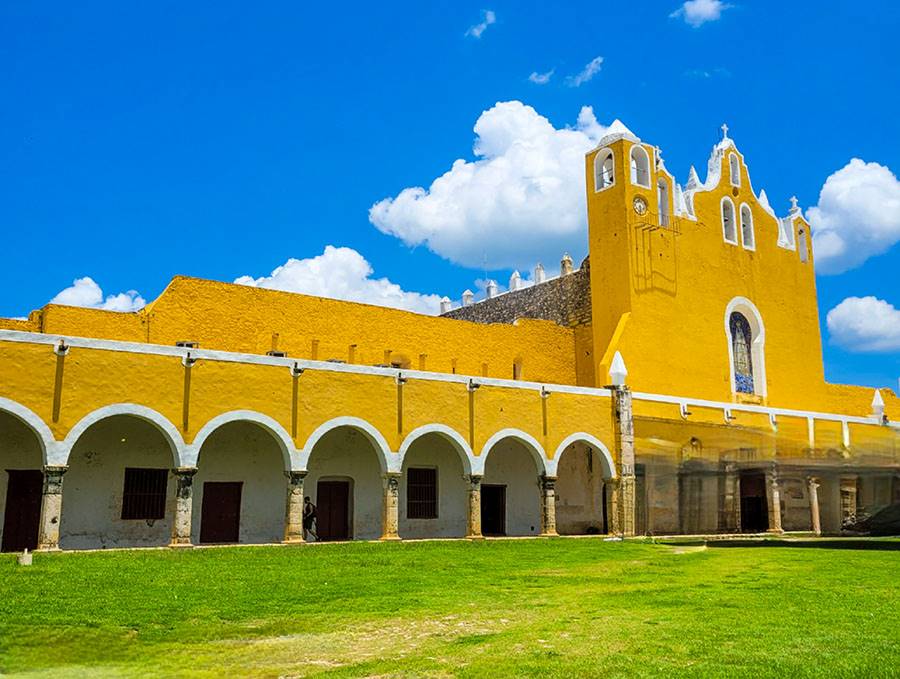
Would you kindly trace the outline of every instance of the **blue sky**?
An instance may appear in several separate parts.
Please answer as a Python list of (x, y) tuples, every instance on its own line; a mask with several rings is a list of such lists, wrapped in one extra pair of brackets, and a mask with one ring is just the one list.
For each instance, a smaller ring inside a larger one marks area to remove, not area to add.
[[(490, 212), (468, 187), (473, 219), (452, 237), (438, 236), (416, 208), (370, 221), (370, 207), (411, 187), (426, 187), (462, 158), (461, 174), (505, 152), (504, 135), (547, 135), (552, 153), (571, 151), (559, 130), (569, 127), (591, 137), (590, 116), (578, 118), (587, 105), (601, 128), (619, 118), (646, 141), (662, 146), (668, 167), (683, 184), (693, 163), (704, 178), (707, 157), (724, 120), (747, 160), (757, 192), (763, 187), (778, 215), (786, 214), (793, 193), (805, 210), (819, 203), (820, 217), (843, 249), (829, 267), (849, 270), (817, 277), (828, 379), (896, 388), (900, 367), (900, 188), (900, 136), (897, 131), (900, 6), (893, 2), (792, 2), (696, 0), (692, 3), (584, 3), (490, 2), (347, 4), (336, 10), (305, 3), (4, 3), (0, 9), (0, 225), (6, 257), (0, 271), (0, 316), (25, 316), (85, 276), (97, 284), (68, 291), (62, 301), (96, 303), (134, 304), (135, 294), (152, 300), (175, 274), (269, 284), (424, 309), (444, 294), (455, 300), (486, 273), (505, 284), (512, 267), (529, 268), (537, 256), (552, 267), (566, 248), (585, 255), (578, 215), (554, 207), (550, 193), (540, 207), (492, 205)], [(515, 228), (523, 214), (542, 219), (548, 223)], [(842, 169), (824, 202), (819, 195), (830, 176)], [(829, 333), (825, 314), (844, 302)], [(481, 157), (472, 153), (479, 119)], [(494, 106), (499, 102), (522, 102), (522, 108)], [(542, 115), (552, 127), (535, 129)], [(849, 168), (852, 157), (870, 164)], [(270, 275), (291, 258), (301, 260)]]

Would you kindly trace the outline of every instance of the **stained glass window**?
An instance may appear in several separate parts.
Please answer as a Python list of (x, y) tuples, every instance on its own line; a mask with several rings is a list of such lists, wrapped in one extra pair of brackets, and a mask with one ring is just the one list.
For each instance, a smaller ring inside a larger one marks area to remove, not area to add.
[(733, 354), (734, 376), (735, 388), (737, 392), (751, 394), (755, 393), (754, 384), (751, 347), (752, 333), (749, 323), (745, 316), (735, 311), (730, 318), (730, 328)]

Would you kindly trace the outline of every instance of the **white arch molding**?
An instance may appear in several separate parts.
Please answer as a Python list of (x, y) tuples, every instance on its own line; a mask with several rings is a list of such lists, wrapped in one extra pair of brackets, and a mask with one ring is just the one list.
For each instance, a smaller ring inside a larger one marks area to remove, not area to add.
[(255, 411), (247, 410), (236, 410), (221, 414), (213, 418), (200, 429), (187, 449), (185, 462), (186, 466), (196, 467), (202, 447), (205, 442), (214, 431), (228, 423), (237, 422), (251, 422), (266, 430), (276, 441), (282, 454), (285, 472), (292, 469), (294, 460), (298, 457), (293, 441), (288, 433), (281, 424), (269, 416)]
[(519, 441), (531, 454), (538, 468), (538, 474), (548, 474), (546, 455), (542, 446), (535, 438), (526, 432), (513, 428), (507, 428), (497, 432), (488, 439), (482, 448), (480, 455), (474, 461), (472, 474), (484, 475), (487, 456), (495, 445), (503, 439), (509, 438)]
[(28, 426), (37, 437), (40, 445), (43, 465), (51, 464), (65, 464), (65, 461), (60, 459), (60, 455), (58, 451), (59, 443), (55, 439), (51, 431), (42, 418), (28, 408), (10, 399), (0, 397), (0, 411), (8, 413)]
[(594, 163), (594, 191), (597, 192), (607, 189), (615, 184), (615, 159), (611, 149), (605, 148), (599, 151), (595, 156)]
[(604, 479), (611, 479), (617, 476), (613, 458), (609, 450), (606, 445), (594, 436), (585, 432), (577, 432), (570, 435), (563, 440), (556, 449), (552, 459), (547, 462), (547, 474), (550, 476), (557, 476), (558, 465), (561, 457), (570, 445), (577, 442), (582, 442), (594, 448), (601, 458), (603, 462), (604, 470)]
[(439, 424), (428, 424), (416, 428), (406, 436), (399, 450), (400, 464), (401, 469), (407, 453), (412, 444), (421, 437), (431, 433), (437, 434), (450, 443), (459, 455), (465, 474), (472, 474), (475, 463), (475, 457), (465, 438), (455, 430), (445, 425)]
[(302, 470), (308, 469), (309, 458), (320, 439), (332, 430), (344, 427), (352, 428), (362, 433), (376, 449), (377, 456), (382, 473), (391, 472), (400, 473), (402, 469), (400, 456), (392, 452), (385, 438), (373, 425), (362, 419), (349, 416), (343, 416), (329, 420), (318, 427), (308, 438), (302, 450), (298, 451), (298, 464), (297, 469)]
[(732, 313), (737, 312), (742, 314), (749, 322), (752, 334), (751, 349), (751, 355), (755, 395), (763, 397), (767, 396), (767, 388), (765, 358), (765, 329), (761, 314), (752, 302), (747, 298), (739, 296), (732, 299), (726, 307), (724, 318), (724, 329), (728, 347), (729, 365), (729, 379), (733, 396), (737, 393), (736, 388), (734, 368), (734, 354), (730, 323)]
[(64, 440), (59, 445), (59, 464), (68, 464), (68, 458), (72, 449), (80, 437), (87, 429), (101, 420), (120, 415), (132, 416), (143, 420), (155, 426), (168, 442), (173, 453), (173, 463), (175, 467), (184, 466), (187, 448), (179, 431), (171, 421), (157, 411), (145, 406), (129, 403), (119, 403), (102, 407), (83, 417), (69, 432)]
[[(720, 207), (720, 211), (723, 233), (723, 238), (725, 242), (734, 245), (738, 245), (738, 229), (736, 208), (730, 197), (724, 196), (721, 200)], [(726, 206), (730, 215), (730, 229), (733, 234), (729, 238), (729, 227), (726, 212)]]

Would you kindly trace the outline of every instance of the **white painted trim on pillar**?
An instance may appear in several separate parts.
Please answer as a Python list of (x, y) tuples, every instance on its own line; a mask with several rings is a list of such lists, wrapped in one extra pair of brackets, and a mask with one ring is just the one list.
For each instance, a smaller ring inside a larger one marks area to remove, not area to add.
[(371, 424), (360, 418), (348, 416), (342, 416), (331, 419), (319, 426), (308, 438), (303, 448), (299, 451), (298, 470), (307, 470), (310, 456), (319, 440), (330, 431), (342, 427), (351, 427), (363, 433), (376, 449), (379, 465), (382, 473), (401, 472), (401, 461), (400, 456), (392, 452), (384, 436)]
[(29, 427), (37, 437), (40, 443), (42, 458), (42, 465), (53, 464), (65, 464), (56, 459), (58, 444), (50, 429), (41, 417), (26, 407), (12, 400), (0, 396), (0, 410), (8, 413), (21, 421)]
[(182, 466), (182, 461), (187, 448), (178, 429), (164, 416), (151, 408), (141, 405), (129, 403), (119, 403), (105, 406), (93, 411), (81, 419), (68, 433), (65, 440), (61, 442), (59, 452), (60, 460), (59, 464), (68, 464), (68, 458), (73, 447), (84, 432), (91, 426), (104, 419), (119, 415), (126, 415), (139, 418), (155, 426), (168, 441), (172, 450), (174, 467)]
[(533, 436), (519, 429), (507, 428), (497, 432), (489, 438), (483, 447), (479, 456), (475, 458), (472, 473), (480, 475), (484, 475), (485, 466), (487, 457), (493, 447), (500, 441), (506, 438), (512, 438), (519, 441), (529, 450), (537, 465), (539, 475), (548, 474), (546, 455), (542, 446)]
[(475, 463), (475, 457), (464, 437), (451, 427), (441, 424), (426, 424), (415, 429), (407, 435), (400, 447), (399, 453), (401, 470), (407, 453), (411, 445), (419, 438), (430, 433), (436, 433), (449, 442), (459, 455), (466, 475), (471, 474)]
[(299, 457), (291, 437), (281, 424), (269, 416), (255, 411), (247, 410), (236, 410), (221, 414), (213, 418), (201, 428), (185, 451), (184, 462), (185, 466), (197, 467), (202, 446), (211, 434), (223, 425), (233, 422), (251, 422), (266, 430), (277, 442), (282, 453), (285, 471), (291, 471), (295, 458)]
[(557, 448), (552, 459), (547, 462), (547, 474), (550, 476), (557, 476), (557, 470), (560, 459), (562, 455), (571, 444), (577, 442), (582, 442), (595, 448), (603, 460), (604, 464), (604, 479), (616, 478), (615, 464), (607, 446), (594, 436), (584, 432), (577, 432), (566, 437)]

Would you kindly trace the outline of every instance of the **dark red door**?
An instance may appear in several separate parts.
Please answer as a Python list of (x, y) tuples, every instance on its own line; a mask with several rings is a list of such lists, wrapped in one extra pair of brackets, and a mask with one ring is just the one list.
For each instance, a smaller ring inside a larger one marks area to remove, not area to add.
[(43, 481), (43, 473), (39, 470), (8, 470), (8, 482), (4, 518), (1, 551), (10, 552), (36, 549), (38, 543)]
[(487, 536), (501, 536), (506, 535), (506, 519), (505, 515), (506, 501), (506, 485), (481, 484), (481, 509), (482, 533)]
[(317, 485), (317, 534), (320, 541), (345, 540), (350, 539), (349, 514), (350, 485), (348, 481), (319, 481)]
[(205, 482), (203, 488), (203, 496), (201, 513), (200, 543), (234, 543), (239, 542), (240, 514), (242, 487), (242, 482)]

